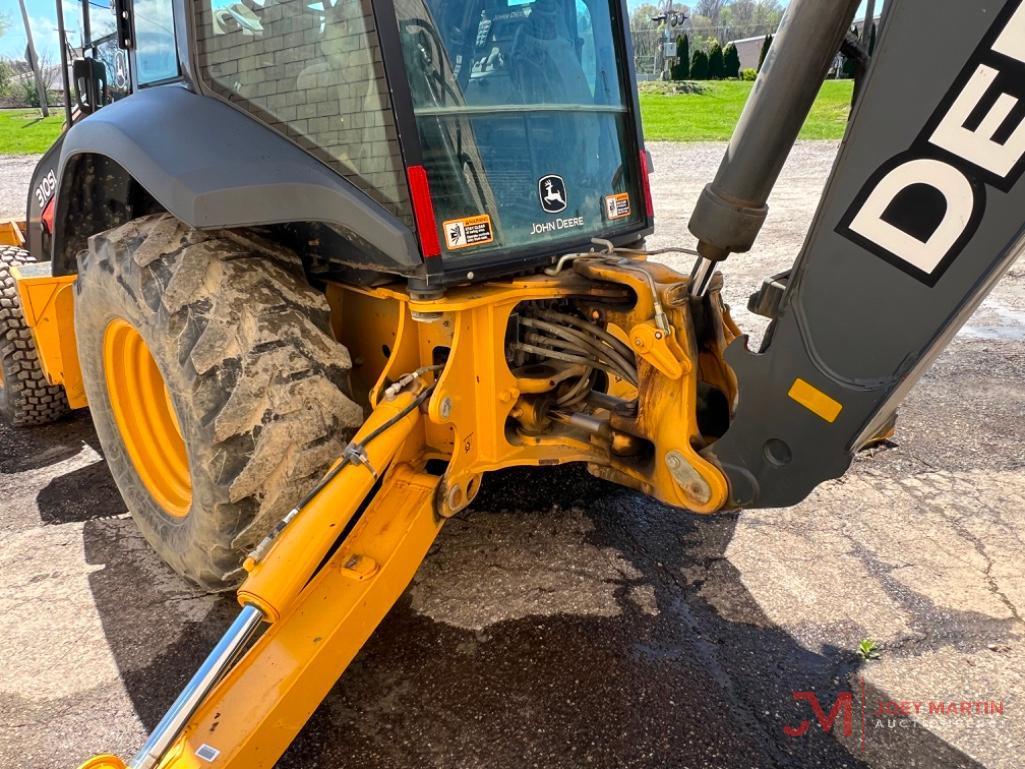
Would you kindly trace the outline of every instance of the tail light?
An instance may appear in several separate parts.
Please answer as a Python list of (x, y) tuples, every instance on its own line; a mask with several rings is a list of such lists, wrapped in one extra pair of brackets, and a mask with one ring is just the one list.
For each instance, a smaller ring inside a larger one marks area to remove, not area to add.
[(426, 171), (424, 167), (419, 165), (412, 165), (407, 170), (407, 174), (416, 226), (422, 253), (425, 258), (432, 258), (440, 256), (441, 252), (436, 223)]
[(650, 172), (648, 152), (641, 148), (640, 157), (641, 181), (645, 204), (646, 214), (649, 219), (653, 218), (654, 214), (654, 209), (649, 177)]
[(55, 208), (56, 196), (54, 195), (45, 206), (41, 212), (40, 219), (44, 231), (48, 234), (53, 234), (54, 228)]

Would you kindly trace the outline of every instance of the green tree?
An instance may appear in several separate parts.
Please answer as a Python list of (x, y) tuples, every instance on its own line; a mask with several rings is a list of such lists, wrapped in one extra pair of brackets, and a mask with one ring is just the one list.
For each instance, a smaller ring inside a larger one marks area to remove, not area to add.
[(690, 77), (694, 80), (704, 80), (708, 79), (709, 73), (709, 60), (707, 54), (700, 50), (696, 50), (692, 56)]
[(4, 59), (0, 59), (0, 97), (10, 95), (11, 87), (11, 79), (13, 75), (13, 69), (9, 63)]
[(765, 36), (759, 58), (758, 71), (760, 72), (771, 47), (774, 36), (770, 34)]
[(694, 9), (695, 15), (707, 17), (713, 27), (717, 27), (720, 23), (722, 11), (727, 4), (727, 0), (697, 0)]
[(735, 39), (762, 36), (776, 32), (783, 14), (783, 8), (778, 0), (732, 0), (722, 10), (719, 23), (726, 30), (728, 35)]
[(722, 47), (716, 42), (711, 47), (708, 58), (708, 75), (709, 79), (720, 80), (724, 78), (725, 74), (725, 66), (724, 55)]
[(689, 39), (688, 35), (684, 35), (677, 38), (676, 53), (678, 60), (672, 69), (672, 76), (673, 80), (686, 80), (690, 78), (690, 54)]
[(758, 0), (755, 5), (754, 21), (755, 27), (750, 36), (766, 33), (771, 34), (778, 29), (784, 13), (783, 8), (779, 0)]
[(630, 25), (631, 29), (655, 29), (658, 25), (652, 19), (659, 14), (659, 10), (656, 5), (649, 3), (645, 3), (636, 7), (630, 14)]
[(657, 59), (658, 51), (662, 43), (662, 35), (659, 30), (659, 25), (651, 18), (659, 14), (659, 10), (656, 5), (648, 3), (635, 7), (630, 16), (630, 27), (636, 61), (643, 62), (645, 67), (653, 67)]
[(738, 50), (735, 44), (731, 43), (727, 45), (724, 51), (725, 77), (731, 79), (739, 79), (741, 64)]

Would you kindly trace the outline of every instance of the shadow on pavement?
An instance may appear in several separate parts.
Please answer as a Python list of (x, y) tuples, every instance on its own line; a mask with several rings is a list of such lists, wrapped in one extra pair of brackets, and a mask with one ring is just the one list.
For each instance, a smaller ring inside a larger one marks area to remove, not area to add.
[(76, 456), (86, 443), (99, 451), (97, 438), (87, 411), (78, 411), (51, 424), (38, 427), (15, 428), (0, 420), (0, 474), (21, 473), (48, 467)]
[[(849, 651), (832, 648), (811, 652), (767, 619), (724, 554), (738, 522), (734, 513), (705, 518), (674, 510), (590, 477), (581, 467), (535, 471), (513, 470), (491, 476), (463, 522), (503, 509), (529, 516), (556, 515), (569, 508), (583, 509), (593, 525), (590, 545), (617, 550), (641, 575), (614, 585), (620, 612), (616, 617), (563, 615), (503, 621), (476, 632), (435, 621), (412, 610), (408, 595), (401, 599), (279, 763), (279, 767), (485, 767), (489, 769), (671, 767), (826, 767), (830, 769), (910, 765), (972, 769), (980, 766), (924, 729), (901, 735), (883, 750), (860, 751), (860, 701), (855, 697), (853, 732), (844, 736), (842, 716), (827, 735), (792, 693), (814, 690), (827, 713), (839, 694), (857, 686), (858, 659)], [(106, 566), (90, 575), (91, 588), (125, 686), (146, 729), (152, 728), (237, 611), (233, 600), (203, 598), (205, 618), (183, 625), (154, 618), (169, 597), (149, 584), (154, 569), (118, 552), (118, 537), (99, 520), (85, 524), (86, 554), (89, 562)], [(654, 589), (658, 615), (645, 614), (626, 593), (640, 582)], [(804, 737), (787, 737), (782, 727), (812, 721)], [(140, 666), (139, 650), (149, 644), (154, 658)], [(729, 621), (713, 607), (729, 605)], [(538, 562), (538, 570), (559, 565)], [(444, 531), (436, 547), (445, 548)]]
[(37, 495), (36, 501), (40, 519), (45, 524), (63, 524), (80, 522), (126, 513), (126, 508), (100, 451), (99, 443), (87, 411), (79, 411), (53, 424), (25, 430), (7, 429), (4, 442), (14, 451), (0, 459), (0, 473), (26, 472), (49, 467), (77, 456), (86, 445), (101, 456), (97, 461), (51, 478)]
[(62, 524), (87, 521), (128, 512), (105, 462), (102, 460), (54, 478), (37, 495), (37, 505), (42, 522), (48, 524)]

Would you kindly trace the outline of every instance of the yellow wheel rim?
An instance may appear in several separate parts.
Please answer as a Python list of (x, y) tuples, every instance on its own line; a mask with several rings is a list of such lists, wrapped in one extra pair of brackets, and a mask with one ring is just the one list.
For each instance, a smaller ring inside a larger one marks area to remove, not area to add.
[(126, 321), (117, 318), (109, 324), (104, 334), (103, 347), (105, 379), (114, 417), (129, 458), (149, 493), (167, 514), (174, 517), (184, 517), (189, 511), (192, 495), (187, 453), (170, 395), (156, 362), (138, 331)]

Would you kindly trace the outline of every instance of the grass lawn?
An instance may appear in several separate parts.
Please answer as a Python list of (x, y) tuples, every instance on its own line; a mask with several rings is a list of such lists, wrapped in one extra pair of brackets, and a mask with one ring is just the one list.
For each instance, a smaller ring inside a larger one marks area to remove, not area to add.
[[(689, 141), (725, 141), (729, 138), (754, 84), (750, 82), (722, 81), (688, 84), (694, 88), (693, 92), (675, 93), (669, 92), (680, 84), (669, 83), (646, 83), (641, 85), (640, 101), (646, 140)], [(0, 110), (0, 154), (41, 154), (48, 149), (59, 134), (63, 120), (63, 111), (53, 110), (50, 118), (41, 119), (37, 110)], [(846, 125), (854, 81), (826, 81), (801, 134), (801, 138), (835, 140), (842, 138)]]
[[(686, 141), (724, 141), (729, 139), (754, 84), (749, 81), (694, 82), (695, 91), (686, 93), (665, 93), (676, 84), (666, 83), (641, 84), (640, 102), (645, 136), (645, 140)], [(844, 135), (853, 89), (853, 80), (826, 81), (801, 134), (802, 139), (839, 140)]]
[(0, 110), (0, 155), (6, 154), (21, 155), (42, 154), (51, 146), (60, 133), (64, 118), (63, 109), (51, 109), (51, 116), (45, 119), (41, 119), (39, 111), (34, 109)]

